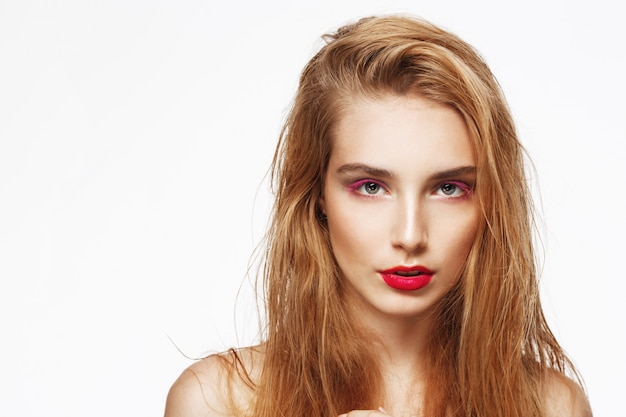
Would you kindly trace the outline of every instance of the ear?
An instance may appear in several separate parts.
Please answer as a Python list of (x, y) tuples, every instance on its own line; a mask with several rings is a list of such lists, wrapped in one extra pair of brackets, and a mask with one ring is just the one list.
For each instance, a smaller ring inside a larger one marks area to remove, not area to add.
[(326, 215), (326, 209), (324, 196), (322, 196), (318, 201), (318, 207), (320, 208), (321, 214)]
[(323, 194), (318, 200), (317, 205), (319, 212), (317, 215), (320, 220), (323, 220), (327, 218), (326, 211), (326, 205), (325, 200)]

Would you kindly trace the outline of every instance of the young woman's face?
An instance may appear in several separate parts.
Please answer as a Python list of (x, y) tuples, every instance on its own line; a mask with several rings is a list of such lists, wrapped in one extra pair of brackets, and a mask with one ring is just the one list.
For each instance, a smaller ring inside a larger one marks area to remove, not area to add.
[(326, 175), (323, 196), (320, 205), (327, 218), (332, 249), (343, 275), (345, 300), (360, 313), (411, 318), (416, 318), (429, 312), (458, 280), (476, 233), (479, 214), (473, 191), (476, 175), (475, 158), (464, 121), (454, 110), (421, 98), (391, 96), (380, 100), (355, 100), (342, 116), (334, 133), (332, 150)]

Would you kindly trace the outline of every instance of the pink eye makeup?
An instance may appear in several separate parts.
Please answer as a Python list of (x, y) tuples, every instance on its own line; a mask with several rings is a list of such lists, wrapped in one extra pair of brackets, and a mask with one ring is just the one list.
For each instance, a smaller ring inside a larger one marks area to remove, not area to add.
[(373, 197), (381, 195), (386, 193), (386, 189), (383, 184), (375, 180), (369, 179), (362, 179), (352, 183), (347, 187), (350, 192), (367, 197)]
[(470, 196), (473, 190), (473, 186), (465, 182), (461, 181), (447, 181), (438, 186), (435, 191), (435, 194), (441, 197), (446, 198), (466, 198)]

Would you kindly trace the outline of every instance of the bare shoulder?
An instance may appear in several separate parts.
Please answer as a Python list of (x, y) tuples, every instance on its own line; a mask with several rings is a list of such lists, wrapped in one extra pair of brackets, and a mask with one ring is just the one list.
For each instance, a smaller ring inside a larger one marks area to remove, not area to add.
[(592, 417), (592, 412), (587, 397), (582, 388), (575, 382), (566, 376), (556, 371), (551, 371), (547, 378), (544, 390), (547, 417)]
[(212, 355), (193, 364), (183, 372), (170, 388), (166, 402), (165, 417), (233, 417), (239, 415), (252, 404), (254, 388), (259, 375), (263, 359), (263, 350), (260, 346), (236, 350), (231, 350), (225, 353)]

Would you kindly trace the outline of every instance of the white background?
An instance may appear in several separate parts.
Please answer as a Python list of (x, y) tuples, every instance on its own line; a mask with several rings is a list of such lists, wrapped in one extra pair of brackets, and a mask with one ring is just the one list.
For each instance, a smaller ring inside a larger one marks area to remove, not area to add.
[(255, 309), (245, 269), (264, 229), (270, 198), (265, 177), (284, 115), (295, 92), (299, 71), (320, 45), (319, 36), (345, 22), (366, 15), (402, 11), (422, 16), (459, 34), (483, 53), (507, 94), (522, 138), (537, 168), (533, 180), (541, 195), (542, 233), (546, 257), (542, 285), (546, 311), (553, 329), (584, 375), (596, 416), (623, 415), (626, 338), (624, 291), (626, 153), (624, 27), (618, 2), (528, 1), (509, 5), (498, 1), (319, 1), (304, 3), (281, 1), (213, 3), (204, 0), (0, 1), (0, 416), (149, 416), (162, 414), (167, 389), (190, 362), (175, 348), (192, 357), (255, 341)]

